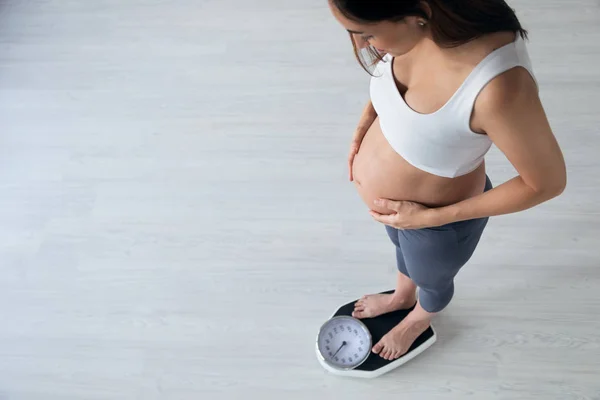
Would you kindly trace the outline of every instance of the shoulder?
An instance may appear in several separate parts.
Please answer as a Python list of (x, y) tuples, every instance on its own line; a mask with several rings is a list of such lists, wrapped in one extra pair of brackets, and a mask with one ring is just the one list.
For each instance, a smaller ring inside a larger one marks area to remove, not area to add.
[(489, 82), (480, 92), (475, 102), (474, 107), (475, 111), (480, 118), (477, 119), (483, 120), (502, 114), (506, 115), (516, 112), (523, 112), (534, 107), (539, 107), (539, 90), (536, 80), (527, 68), (520, 66), (516, 66), (500, 74)]
[(482, 88), (475, 101), (473, 108), (471, 124), (474, 130), (490, 134), (489, 130), (493, 127), (495, 122), (502, 119), (511, 119), (515, 120), (524, 118), (541, 110), (538, 85), (535, 79), (525, 67), (517, 66), (498, 75)]
[(519, 141), (540, 138), (551, 134), (551, 130), (539, 93), (537, 82), (526, 68), (519, 66), (510, 69), (500, 74), (489, 82), (481, 91), (475, 103), (472, 124), (490, 137), (492, 141), (496, 142), (514, 138)]

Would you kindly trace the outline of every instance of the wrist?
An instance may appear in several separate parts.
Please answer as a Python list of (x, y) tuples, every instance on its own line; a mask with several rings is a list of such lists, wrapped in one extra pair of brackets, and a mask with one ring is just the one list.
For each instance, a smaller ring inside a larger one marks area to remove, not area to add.
[(376, 114), (362, 118), (356, 129), (356, 135), (364, 136), (370, 127), (371, 127), (377, 116)]
[(359, 126), (358, 126), (353, 136), (353, 141), (359, 144), (361, 143), (368, 130), (370, 126), (371, 125), (361, 125)]
[(443, 207), (429, 209), (429, 219), (431, 226), (442, 226), (456, 221), (451, 214), (451, 209), (448, 205)]

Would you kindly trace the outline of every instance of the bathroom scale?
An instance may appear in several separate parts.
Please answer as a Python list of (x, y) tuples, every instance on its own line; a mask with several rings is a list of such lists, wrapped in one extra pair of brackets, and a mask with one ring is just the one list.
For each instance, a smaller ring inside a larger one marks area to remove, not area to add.
[[(357, 319), (352, 314), (357, 299), (340, 307), (319, 329), (316, 340), (316, 355), (322, 367), (334, 375), (361, 378), (374, 378), (389, 372), (413, 359), (435, 343), (437, 337), (433, 325), (417, 338), (409, 350), (396, 360), (386, 360), (371, 351), (373, 346), (388, 332), (404, 319), (411, 312), (413, 308), (395, 311), (371, 318)], [(389, 294), (395, 291), (391, 290), (382, 293)]]

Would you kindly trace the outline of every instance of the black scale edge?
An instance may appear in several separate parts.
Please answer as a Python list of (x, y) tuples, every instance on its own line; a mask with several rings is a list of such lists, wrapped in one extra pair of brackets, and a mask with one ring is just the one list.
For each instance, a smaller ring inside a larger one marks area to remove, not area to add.
[[(415, 306), (407, 310), (400, 310), (378, 316), (379, 317), (360, 319), (368, 328), (372, 336), (372, 342), (373, 346), (388, 332), (407, 316)], [(354, 370), (373, 371), (383, 367), (394, 361), (389, 361), (384, 359), (378, 355), (371, 352), (367, 360)], [(409, 350), (406, 354), (411, 352), (433, 336), (435, 334), (430, 326), (426, 331), (417, 338)], [(333, 316), (351, 316), (357, 299), (340, 307)], [(384, 294), (390, 294), (394, 292), (393, 290), (382, 292)]]

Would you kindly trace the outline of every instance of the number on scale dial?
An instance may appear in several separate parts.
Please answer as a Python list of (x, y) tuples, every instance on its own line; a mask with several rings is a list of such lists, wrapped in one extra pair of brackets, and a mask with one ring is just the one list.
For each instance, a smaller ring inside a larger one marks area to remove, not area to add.
[(369, 356), (371, 348), (371, 337), (369, 331), (363, 323), (356, 319), (348, 316), (339, 316), (331, 319), (324, 324), (318, 336), (318, 347), (321, 354), (326, 361), (331, 365), (338, 368), (354, 368), (359, 365)]

